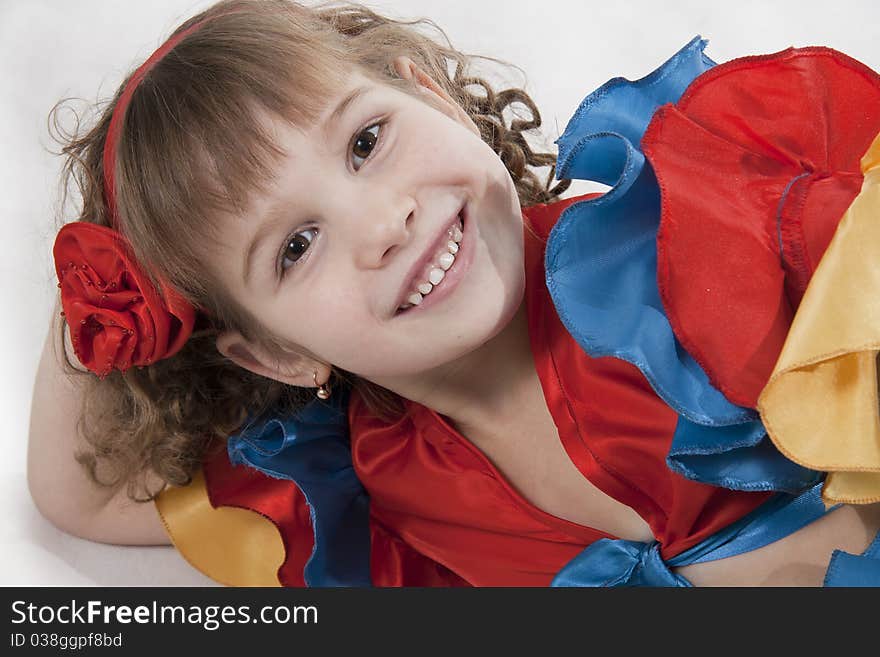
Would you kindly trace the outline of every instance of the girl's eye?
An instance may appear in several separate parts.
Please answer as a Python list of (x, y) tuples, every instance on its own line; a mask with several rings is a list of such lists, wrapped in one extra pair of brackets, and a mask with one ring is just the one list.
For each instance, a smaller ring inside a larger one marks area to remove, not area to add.
[[(303, 255), (305, 254), (317, 233), (317, 228), (308, 228), (299, 231), (293, 235), (288, 239), (280, 256), (280, 268), (282, 276), (286, 274), (287, 270), (296, 265)], [(292, 261), (292, 265), (285, 266), (285, 262), (289, 260)]]
[(352, 159), (352, 166), (356, 172), (371, 154), (377, 142), (381, 126), (377, 123), (370, 126), (362, 130), (356, 135), (351, 147)]

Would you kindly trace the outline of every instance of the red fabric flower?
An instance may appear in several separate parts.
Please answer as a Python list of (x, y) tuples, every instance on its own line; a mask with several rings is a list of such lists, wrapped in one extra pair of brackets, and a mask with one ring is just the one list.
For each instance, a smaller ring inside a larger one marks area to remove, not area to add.
[(864, 65), (828, 48), (789, 49), (769, 56), (743, 58), (715, 67), (695, 80), (678, 102), (656, 111), (641, 144), (658, 178), (662, 199), (662, 214), (658, 237), (658, 283), (664, 308), (677, 338), (707, 373), (711, 381), (730, 401), (753, 409), (779, 355), (801, 297), (842, 216), (863, 183), (859, 161), (880, 128), (880, 77)]
[(163, 295), (157, 292), (149, 279), (138, 266), (125, 239), (114, 229), (86, 222), (73, 222), (62, 227), (56, 238), (53, 251), (64, 313), (70, 326), (75, 353), (84, 366), (103, 378), (114, 368), (125, 371), (133, 365), (142, 366), (175, 354), (191, 335), (195, 319), (195, 308), (170, 286), (163, 283)]

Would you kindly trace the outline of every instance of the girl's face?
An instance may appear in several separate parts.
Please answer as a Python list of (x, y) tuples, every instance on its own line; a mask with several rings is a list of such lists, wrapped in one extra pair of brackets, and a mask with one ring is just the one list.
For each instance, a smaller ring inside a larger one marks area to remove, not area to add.
[(334, 365), (392, 389), (399, 389), (401, 381), (421, 376), (463, 358), (498, 333), (514, 315), (523, 299), (524, 281), (521, 211), (512, 179), (497, 155), (484, 143), (460, 107), (404, 57), (396, 65), (405, 77), (417, 77), (422, 99), (353, 73), (314, 126), (302, 131), (278, 120), (271, 125), (285, 154), (269, 193), (255, 200), (247, 216), (230, 219), (223, 227), (221, 252), (211, 253), (211, 264), (234, 297), (272, 331), (300, 347), (289, 361), (275, 362), (235, 333), (218, 338), (218, 348), (232, 358), (246, 350), (263, 365), (259, 373), (297, 385), (313, 385), (314, 361)]

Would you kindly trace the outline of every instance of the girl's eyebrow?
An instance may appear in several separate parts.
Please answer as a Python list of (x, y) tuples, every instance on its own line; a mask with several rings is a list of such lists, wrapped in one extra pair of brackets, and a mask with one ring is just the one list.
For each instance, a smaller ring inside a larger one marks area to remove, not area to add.
[(369, 91), (369, 87), (364, 85), (356, 88), (344, 98), (339, 103), (326, 119), (322, 128), (325, 138), (329, 138), (331, 131), (331, 126), (337, 123), (343, 115), (350, 107), (354, 103)]
[(246, 287), (249, 285), (249, 281), (253, 264), (252, 260), (253, 256), (258, 250), (265, 238), (274, 233), (277, 229), (284, 215), (285, 205), (281, 202), (277, 202), (272, 204), (264, 214), (259, 219), (259, 226), (246, 250), (244, 257), (243, 274), (243, 280)]

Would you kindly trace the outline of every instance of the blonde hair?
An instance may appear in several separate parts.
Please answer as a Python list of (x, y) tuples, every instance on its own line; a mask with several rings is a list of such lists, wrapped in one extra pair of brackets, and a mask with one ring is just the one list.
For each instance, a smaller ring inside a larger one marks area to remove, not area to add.
[[(252, 373), (219, 354), (214, 339), (223, 329), (233, 329), (276, 354), (287, 346), (225, 292), (200, 259), (213, 238), (218, 211), (244, 211), (252, 194), (262, 189), (280, 155), (258, 114), (266, 111), (300, 126), (314, 121), (345, 72), (356, 65), (386, 83), (408, 88), (391, 67), (394, 57), (406, 54), (435, 79), (464, 109), (510, 172), (523, 206), (552, 201), (567, 187), (567, 180), (550, 189), (555, 155), (532, 150), (523, 134), (540, 126), (540, 116), (531, 98), (521, 88), (495, 92), (483, 78), (469, 76), (470, 57), (454, 49), (443, 32), (427, 19), (406, 22), (385, 18), (358, 4), (336, 4), (306, 7), (284, 0), (226, 0), (187, 20), (178, 30), (211, 18), (169, 52), (140, 83), (131, 100), (119, 138), (116, 191), (119, 225), (147, 273), (156, 281), (159, 273), (195, 305), (208, 311), (210, 319), (200, 313), (194, 332), (180, 353), (145, 367), (113, 372), (103, 380), (67, 365), (70, 375), (85, 376), (83, 410), (77, 427), (92, 449), (76, 456), (97, 483), (115, 487), (127, 485), (130, 498), (149, 501), (159, 492), (145, 486), (151, 471), (167, 484), (185, 485), (212, 443), (220, 445), (247, 419), (267, 412), (294, 413), (313, 398), (314, 390), (297, 388)], [(92, 128), (83, 134), (65, 134), (58, 121), (59, 103), (51, 115), (66, 160), (63, 180), (75, 182), (83, 199), (79, 220), (108, 226), (103, 189), (102, 152), (112, 111), (124, 83)], [(387, 390), (337, 368), (330, 384), (355, 389), (377, 416), (392, 418), (403, 410), (402, 400)], [(503, 113), (516, 104), (529, 115), (507, 123)], [(532, 168), (551, 167), (543, 185)], [(436, 39), (424, 34), (422, 28), (433, 28)]]

